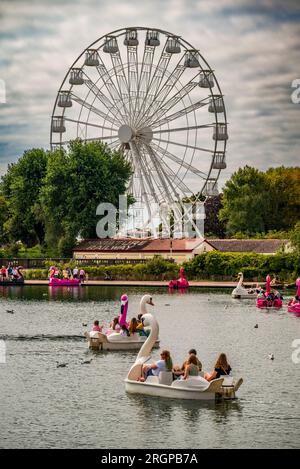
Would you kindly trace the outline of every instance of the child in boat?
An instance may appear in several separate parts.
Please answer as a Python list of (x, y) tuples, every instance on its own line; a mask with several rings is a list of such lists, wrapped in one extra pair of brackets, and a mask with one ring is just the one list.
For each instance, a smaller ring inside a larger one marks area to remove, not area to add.
[(191, 376), (197, 376), (199, 375), (199, 371), (198, 360), (195, 354), (191, 353), (187, 361), (187, 363), (185, 367), (185, 371), (183, 377), (184, 380), (188, 379)]
[(219, 378), (224, 375), (229, 375), (231, 371), (231, 367), (229, 364), (225, 353), (221, 353), (218, 358), (216, 362), (214, 367), (214, 371), (210, 373), (205, 373), (204, 378), (208, 381), (210, 381)]
[(97, 320), (95, 320), (94, 323), (92, 330), (93, 331), (98, 332), (102, 332), (103, 326), (100, 327), (99, 325), (99, 321)]
[(123, 324), (121, 328), (120, 335), (124, 337), (129, 337), (130, 335), (130, 333), (127, 328), (125, 324)]
[(156, 362), (152, 364), (144, 364), (142, 369), (143, 375), (139, 380), (144, 381), (147, 377), (152, 375), (154, 376), (158, 376), (161, 371), (172, 371), (173, 365), (172, 359), (169, 351), (167, 350), (163, 350), (160, 355), (161, 359)]

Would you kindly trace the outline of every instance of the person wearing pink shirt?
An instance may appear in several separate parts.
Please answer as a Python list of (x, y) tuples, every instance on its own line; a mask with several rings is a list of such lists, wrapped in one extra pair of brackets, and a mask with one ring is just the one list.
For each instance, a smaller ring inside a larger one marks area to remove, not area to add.
[(101, 328), (99, 325), (99, 321), (97, 320), (95, 320), (94, 323), (92, 330), (93, 331), (98, 332), (102, 332), (102, 327), (103, 329), (102, 325)]

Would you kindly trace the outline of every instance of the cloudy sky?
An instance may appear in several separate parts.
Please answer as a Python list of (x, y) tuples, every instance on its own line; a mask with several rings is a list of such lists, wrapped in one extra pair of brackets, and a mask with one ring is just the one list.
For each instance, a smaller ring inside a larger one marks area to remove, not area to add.
[(269, 0), (130, 0), (0, 0), (0, 80), (6, 84), (6, 103), (0, 103), (0, 174), (5, 172), (8, 163), (16, 160), (24, 150), (33, 147), (49, 147), (50, 118), (57, 91), (69, 67), (78, 55), (90, 44), (103, 35), (116, 29), (129, 26), (157, 27), (181, 36), (201, 52), (215, 72), (225, 97), (229, 126), (229, 136), (227, 156), (227, 168), (224, 172), (221, 184), (240, 166), (250, 164), (264, 170), (270, 166), (287, 165), (300, 165), (300, 105), (291, 102), (292, 81), (300, 77), (300, 2), (296, 0), (275, 1)]

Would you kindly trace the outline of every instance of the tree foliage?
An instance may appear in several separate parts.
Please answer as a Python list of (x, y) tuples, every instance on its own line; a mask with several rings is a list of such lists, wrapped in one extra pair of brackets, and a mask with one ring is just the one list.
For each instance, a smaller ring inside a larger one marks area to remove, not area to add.
[(300, 221), (298, 222), (297, 222), (294, 228), (291, 232), (290, 237), (290, 241), (292, 245), (299, 254), (300, 252)]
[(6, 219), (3, 225), (5, 231), (10, 242), (14, 242), (20, 240), (29, 246), (43, 242), (45, 233), (43, 224), (39, 216), (40, 211), (39, 206), (39, 196), (43, 178), (45, 177), (47, 166), (48, 153), (42, 149), (32, 149), (24, 152), (23, 156), (16, 163), (9, 165), (7, 173), (2, 178), (0, 189), (2, 196), (6, 199), (7, 208), (5, 217)]
[(231, 236), (238, 232), (248, 236), (252, 236), (258, 233), (266, 233), (279, 230), (283, 231), (287, 231), (293, 228), (299, 217), (300, 205), (300, 167), (290, 168), (281, 167), (277, 168), (271, 168), (265, 173), (249, 166), (245, 166), (233, 174), (230, 179), (225, 185), (222, 202), (223, 206), (219, 213), (219, 219), (226, 223), (226, 233)]
[(218, 217), (219, 211), (223, 207), (222, 200), (222, 194), (217, 195), (209, 197), (205, 202), (205, 213), (206, 217), (204, 223), (204, 228), (205, 236), (213, 236), (219, 238), (225, 238), (225, 225), (224, 221), (220, 221)]
[(26, 246), (32, 246), (38, 243), (46, 247), (50, 255), (70, 255), (78, 237), (87, 238), (96, 236), (96, 208), (100, 203), (107, 202), (118, 206), (118, 198), (120, 194), (124, 194), (131, 172), (131, 166), (120, 153), (111, 150), (104, 144), (100, 142), (83, 143), (77, 140), (71, 143), (67, 151), (59, 150), (48, 152), (38, 149), (29, 150), (14, 164), (10, 165), (7, 172), (2, 178), (0, 189), (0, 207), (5, 207), (4, 214), (0, 220), (0, 232), (4, 230), (7, 234), (10, 242), (21, 240)]
[(107, 145), (100, 142), (83, 143), (79, 141), (75, 141), (70, 144), (68, 151), (58, 150), (52, 153), (48, 162), (47, 172), (41, 192), (40, 200), (45, 215), (46, 241), (48, 247), (59, 246), (59, 255), (69, 255), (77, 237), (86, 238), (96, 238), (96, 208), (101, 203), (107, 202), (118, 206), (118, 199), (120, 194), (124, 194), (131, 172), (131, 166), (120, 153), (110, 150)]

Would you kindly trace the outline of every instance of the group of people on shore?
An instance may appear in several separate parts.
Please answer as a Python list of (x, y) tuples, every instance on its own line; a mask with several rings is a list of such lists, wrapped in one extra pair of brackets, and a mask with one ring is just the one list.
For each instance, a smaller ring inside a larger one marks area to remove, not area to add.
[(16, 267), (9, 263), (7, 267), (4, 265), (3, 264), (0, 270), (0, 279), (1, 281), (10, 280), (15, 280), (23, 278), (23, 275), (20, 266)]
[[(151, 364), (143, 364), (142, 371), (143, 376), (139, 378), (139, 381), (145, 381), (150, 375), (158, 376), (160, 372), (168, 371), (173, 373), (173, 379), (188, 379), (189, 377), (203, 375), (202, 370), (202, 363), (198, 358), (196, 349), (189, 349), (188, 356), (181, 366), (179, 365), (173, 365), (173, 361), (170, 352), (167, 350), (163, 350), (160, 355), (161, 359)], [(231, 367), (229, 364), (225, 353), (221, 353), (216, 361), (214, 368), (211, 373), (205, 373), (204, 377), (207, 381), (211, 381), (225, 375), (229, 375), (231, 371)]]
[(72, 271), (70, 267), (67, 267), (61, 271), (57, 268), (57, 267), (54, 266), (50, 267), (50, 277), (66, 279), (79, 279), (82, 283), (86, 280), (87, 276), (83, 268), (79, 269), (78, 267), (74, 267)]

